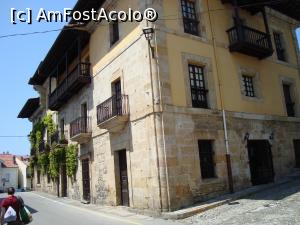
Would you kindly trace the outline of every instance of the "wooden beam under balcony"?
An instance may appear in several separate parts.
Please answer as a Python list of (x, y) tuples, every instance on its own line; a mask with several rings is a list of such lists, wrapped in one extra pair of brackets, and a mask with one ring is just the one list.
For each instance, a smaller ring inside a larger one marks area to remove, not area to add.
[(241, 53), (261, 59), (263, 59), (272, 55), (273, 53), (272, 43), (271, 42), (270, 35), (266, 33), (260, 31), (246, 26), (240, 25), (241, 26), (236, 25), (228, 30), (227, 31), (229, 38), (229, 48), (231, 52), (237, 52)]
[(91, 127), (91, 118), (89, 117), (79, 117), (70, 123), (70, 139), (75, 142), (79, 142), (77, 143), (82, 144), (89, 142), (87, 141), (90, 141), (92, 132)]
[(83, 87), (91, 82), (90, 68), (90, 64), (88, 63), (80, 63), (70, 72), (69, 72), (67, 76), (58, 86), (49, 96), (49, 109), (55, 111), (59, 110), (62, 106), (68, 102), (68, 100), (80, 91)]
[(113, 96), (97, 106), (97, 123), (99, 128), (108, 130), (110, 132), (118, 132), (124, 129), (124, 128), (129, 120), (129, 107), (128, 96), (126, 95), (121, 95), (119, 96), (115, 95)]
[(249, 11), (254, 14), (260, 11), (261, 11), (262, 7), (266, 6), (281, 13), (294, 19), (299, 21), (300, 19), (300, 0), (278, 0), (274, 1), (268, 0), (220, 0), (223, 4), (227, 3), (234, 4), (235, 2), (236, 1), (239, 7)]

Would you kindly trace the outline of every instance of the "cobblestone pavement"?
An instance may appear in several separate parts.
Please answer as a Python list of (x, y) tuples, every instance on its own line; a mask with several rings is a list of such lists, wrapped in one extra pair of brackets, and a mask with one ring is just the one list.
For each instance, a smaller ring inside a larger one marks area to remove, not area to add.
[(300, 225), (300, 179), (297, 179), (292, 182), (274, 187), (243, 199), (237, 200), (233, 202), (216, 208), (194, 216), (180, 221), (181, 223), (186, 224), (216, 225), (289, 225)]

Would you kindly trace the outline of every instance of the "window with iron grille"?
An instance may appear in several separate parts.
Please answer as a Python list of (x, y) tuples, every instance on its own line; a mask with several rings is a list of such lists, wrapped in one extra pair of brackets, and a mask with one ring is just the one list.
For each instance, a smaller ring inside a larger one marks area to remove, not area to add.
[(295, 112), (294, 108), (295, 104), (292, 99), (291, 92), (291, 85), (287, 84), (283, 84), (283, 89), (285, 101), (286, 107), (286, 109), (288, 117), (293, 117), (295, 116)]
[(286, 61), (285, 49), (283, 43), (282, 38), (282, 34), (278, 32), (273, 32), (273, 34), (275, 45), (277, 56), (278, 60), (285, 61)]
[(119, 26), (118, 21), (113, 21), (112, 23), (111, 21), (109, 28), (110, 26), (110, 42), (111, 46), (116, 43), (119, 39)]
[(250, 97), (255, 97), (255, 92), (254, 88), (253, 77), (251, 76), (244, 75), (242, 76), (243, 78), (243, 83), (245, 92), (245, 96)]
[(205, 85), (204, 72), (204, 68), (199, 66), (189, 64), (189, 73), (190, 83), (192, 102), (192, 106), (196, 108), (208, 108), (207, 95), (208, 90), (206, 90)]
[(200, 161), (201, 175), (202, 179), (212, 178), (216, 177), (215, 171), (214, 156), (213, 148), (212, 147), (213, 141), (209, 140), (198, 140), (198, 144)]
[(187, 33), (199, 36), (199, 31), (198, 26), (199, 22), (197, 18), (196, 9), (196, 5), (195, 0), (181, 0), (181, 5), (183, 18), (184, 32)]

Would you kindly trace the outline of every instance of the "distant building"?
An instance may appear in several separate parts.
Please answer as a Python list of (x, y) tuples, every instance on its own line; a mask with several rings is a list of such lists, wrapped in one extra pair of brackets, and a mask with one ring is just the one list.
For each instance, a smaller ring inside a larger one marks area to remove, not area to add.
[(29, 168), (29, 157), (27, 156), (17, 156), (16, 159), (16, 163), (18, 167), (18, 188), (21, 188), (26, 190), (30, 190), (31, 188), (31, 182)]
[(18, 166), (16, 162), (16, 156), (8, 153), (3, 153), (5, 154), (0, 154), (0, 160), (1, 164), (0, 173), (0, 189), (1, 191), (5, 191), (8, 187), (11, 187), (18, 188)]

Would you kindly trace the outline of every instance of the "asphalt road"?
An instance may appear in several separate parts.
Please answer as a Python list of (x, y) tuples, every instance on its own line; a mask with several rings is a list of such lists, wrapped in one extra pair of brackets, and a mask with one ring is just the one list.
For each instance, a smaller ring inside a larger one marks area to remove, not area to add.
[[(34, 219), (31, 225), (124, 225), (128, 225), (132, 224), (139, 225), (152, 225), (156, 224), (160, 225), (180, 224), (176, 222), (139, 215), (125, 215), (121, 216), (98, 212), (84, 208), (79, 207), (64, 203), (59, 200), (55, 200), (55, 198), (47, 198), (31, 192), (25, 193), (16, 193), (24, 199), (25, 203), (28, 208), (32, 213)], [(5, 195), (1, 193), (0, 198), (6, 197)]]
[(292, 182), (272, 188), (240, 200), (212, 209), (201, 214), (199, 214), (181, 221), (183, 224), (216, 225), (300, 225), (300, 179), (298, 178)]

